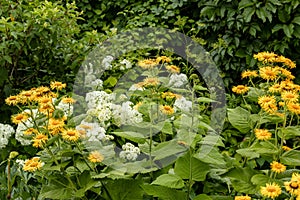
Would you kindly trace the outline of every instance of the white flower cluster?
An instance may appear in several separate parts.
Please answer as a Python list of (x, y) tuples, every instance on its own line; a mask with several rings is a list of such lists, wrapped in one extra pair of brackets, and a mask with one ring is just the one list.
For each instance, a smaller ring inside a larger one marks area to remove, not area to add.
[(57, 104), (56, 108), (62, 110), (64, 113), (64, 115), (69, 116), (71, 116), (73, 112), (73, 105), (67, 104), (69, 103), (65, 103), (61, 101), (60, 101), (58, 105)]
[(176, 87), (177, 88), (183, 86), (188, 83), (188, 80), (186, 75), (181, 73), (179, 74), (173, 74), (170, 76), (170, 80), (169, 81), (168, 86), (172, 87)]
[(111, 119), (112, 115), (112, 110), (111, 112), (112, 106), (112, 101), (114, 100), (115, 96), (114, 94), (107, 94), (106, 92), (102, 91), (93, 91), (86, 94), (86, 99), (85, 99), (87, 103), (88, 109), (87, 113), (92, 116), (93, 116), (97, 117), (100, 122), (103, 123)]
[(127, 144), (122, 145), (122, 150), (124, 151), (121, 151), (119, 156), (121, 157), (119, 158), (125, 159), (129, 161), (135, 161), (140, 153), (140, 149), (139, 148), (134, 146), (134, 145), (130, 143), (125, 143)]
[(85, 86), (91, 87), (93, 91), (94, 90), (98, 90), (102, 88), (103, 86), (103, 82), (102, 80), (97, 78), (95, 74), (96, 74), (100, 73), (96, 71), (93, 69), (93, 67), (92, 63), (87, 64), (89, 65), (85, 65), (83, 69), (85, 74), (85, 78), (84, 82)]
[(110, 56), (106, 56), (102, 61), (102, 66), (103, 66), (105, 70), (109, 70), (113, 68), (112, 67), (111, 62), (112, 62), (114, 58), (113, 57), (109, 55)]
[(182, 97), (179, 98), (175, 100), (174, 105), (175, 109), (174, 107), (175, 111), (176, 111), (178, 107), (181, 111), (188, 112), (192, 111), (192, 102), (188, 100), (182, 96)]
[(132, 66), (131, 62), (125, 59), (119, 63), (125, 65), (125, 67), (123, 66), (120, 67), (120, 70), (130, 69)]
[(131, 125), (139, 123), (143, 121), (142, 114), (133, 108), (132, 107), (133, 103), (129, 101), (125, 101), (127, 102), (123, 102), (122, 105), (118, 105), (114, 104), (112, 108), (113, 108), (113, 117), (115, 121), (115, 122), (118, 126), (123, 125)]
[(13, 133), (15, 133), (15, 131), (13, 127), (7, 124), (0, 124), (0, 149), (4, 148), (8, 143), (8, 140)]
[(87, 141), (97, 141), (106, 140), (106, 134), (105, 136), (106, 130), (97, 123), (91, 123), (83, 121), (82, 121), (80, 125), (76, 126), (76, 129), (85, 133), (85, 137), (87, 138)]

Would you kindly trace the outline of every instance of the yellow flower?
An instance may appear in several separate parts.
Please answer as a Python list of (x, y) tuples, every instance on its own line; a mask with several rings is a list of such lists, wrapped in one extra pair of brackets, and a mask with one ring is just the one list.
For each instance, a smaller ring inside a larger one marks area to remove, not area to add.
[(17, 95), (13, 96), (9, 96), (9, 97), (5, 99), (5, 103), (8, 105), (18, 105), (16, 104), (20, 103), (20, 101), (19, 96), (15, 96)]
[(246, 196), (235, 196), (234, 200), (251, 200), (251, 196), (250, 198), (247, 194)]
[(62, 134), (62, 138), (69, 141), (77, 141), (79, 139), (80, 135), (81, 134), (77, 131), (79, 130), (73, 129), (67, 129), (63, 131)]
[(268, 90), (273, 93), (280, 93), (282, 90), (281, 85), (277, 83), (275, 84), (270, 87), (269, 88)]
[(40, 97), (42, 98), (38, 98), (37, 101), (41, 104), (51, 104), (52, 102), (52, 98), (48, 97)]
[(280, 82), (280, 86), (282, 90), (283, 91), (287, 91), (291, 90), (300, 91), (300, 86), (294, 83), (292, 82), (294, 81), (289, 80), (285, 80)]
[(40, 104), (38, 109), (40, 112), (45, 114), (46, 115), (51, 115), (54, 111), (55, 109), (52, 103), (47, 103), (43, 104)]
[(142, 102), (138, 102), (133, 108), (136, 110), (140, 109), (139, 108), (143, 103)]
[(160, 108), (161, 112), (167, 115), (170, 115), (174, 113), (174, 109), (170, 106), (166, 105), (161, 105)]
[(177, 94), (170, 92), (163, 92), (161, 96), (163, 97), (161, 98), (164, 98), (168, 100), (169, 99), (175, 99), (173, 98), (179, 99), (181, 96)]
[(14, 124), (18, 124), (27, 120), (29, 117), (27, 113), (18, 113), (20, 114), (13, 115), (11, 118), (11, 119)]
[(268, 67), (268, 66), (266, 67), (262, 67), (259, 69), (259, 73), (261, 77), (262, 78), (266, 80), (270, 80), (272, 81), (276, 79), (277, 78), (278, 70), (277, 72), (276, 68)]
[(99, 163), (103, 161), (104, 160), (104, 156), (98, 151), (92, 151), (89, 155), (88, 157), (89, 161), (95, 163)]
[(146, 59), (142, 60), (138, 62), (138, 66), (139, 66), (144, 69), (151, 69), (158, 65), (158, 63), (156, 59)]
[(41, 86), (37, 88), (32, 88), (31, 91), (34, 91), (34, 95), (35, 101), (39, 101), (39, 99), (43, 97), (56, 98), (57, 96), (57, 94), (51, 91), (49, 87)]
[(286, 166), (276, 161), (273, 161), (270, 165), (272, 171), (277, 173), (281, 173), (285, 171), (286, 170)]
[(45, 143), (46, 145), (47, 139), (48, 141), (48, 136), (43, 134), (40, 134), (36, 135), (33, 139), (33, 147), (40, 148), (42, 148)]
[(52, 90), (57, 89), (57, 90), (61, 90), (66, 87), (66, 83), (64, 83), (56, 81), (52, 81), (50, 84), (50, 87)]
[(39, 157), (33, 157), (33, 158), (25, 160), (23, 168), (24, 172), (25, 171), (33, 172), (40, 169), (43, 165), (43, 163), (41, 162)]
[(293, 79), (296, 77), (294, 76), (293, 76), (291, 72), (288, 70), (278, 66), (274, 68), (286, 78), (289, 79)]
[(267, 62), (275, 62), (277, 57), (278, 57), (278, 55), (272, 52), (271, 53), (267, 52), (262, 52), (255, 54), (253, 57), (259, 61), (266, 63)]
[(48, 129), (51, 135), (56, 135), (64, 130), (63, 129), (63, 128), (65, 124), (64, 121), (64, 119), (60, 119), (50, 118), (48, 124)]
[(23, 132), (25, 136), (26, 135), (37, 134), (38, 132), (38, 130), (34, 128), (29, 128), (27, 129)]
[(278, 197), (281, 193), (282, 192), (280, 186), (276, 183), (267, 183), (265, 187), (261, 187), (260, 191), (263, 196), (274, 199), (274, 198)]
[(268, 130), (264, 129), (256, 129), (254, 130), (255, 132), (256, 138), (259, 140), (268, 140), (270, 139), (272, 135)]
[(300, 192), (299, 182), (298, 181), (294, 181), (292, 180), (288, 182), (284, 182), (284, 185), (287, 192), (288, 192), (292, 195), (300, 195), (299, 191)]
[(158, 78), (153, 77), (151, 78), (150, 76), (149, 78), (145, 78), (142, 83), (143, 83), (143, 85), (144, 87), (149, 86), (155, 86), (159, 84), (159, 82)]
[(293, 113), (298, 115), (299, 113), (300, 115), (300, 104), (298, 103), (291, 103), (293, 102), (287, 104), (287, 106), (288, 110)]
[(169, 72), (174, 73), (178, 73), (176, 74), (180, 73), (180, 68), (174, 65), (167, 65), (166, 68)]
[(169, 57), (165, 56), (159, 56), (161, 57), (157, 57), (156, 60), (157, 63), (162, 62), (162, 63), (166, 62), (167, 63), (171, 62), (171, 59)]
[(265, 111), (271, 114), (274, 114), (278, 109), (276, 105), (276, 100), (274, 96), (262, 96), (258, 98), (258, 103), (262, 108)]
[(61, 101), (64, 103), (69, 104), (74, 104), (76, 102), (73, 98), (69, 97), (64, 97), (64, 99), (63, 97)]
[(296, 92), (290, 91), (285, 91), (281, 93), (281, 97), (285, 102), (290, 103), (288, 102), (296, 103), (298, 100), (299, 96)]
[(249, 88), (249, 87), (242, 85), (237, 85), (239, 86), (234, 86), (232, 89), (232, 91), (238, 94), (243, 94), (247, 92), (248, 92)]
[(253, 77), (257, 77), (258, 75), (256, 71), (247, 70), (243, 72), (242, 73), (241, 75), (242, 79), (249, 77), (252, 78)]
[(276, 58), (276, 62), (278, 62), (282, 63), (288, 67), (291, 68), (291, 69), (296, 67), (296, 64), (294, 62), (287, 58), (283, 56), (280, 56)]
[(293, 149), (287, 146), (282, 146), (282, 149), (285, 151), (289, 151)]

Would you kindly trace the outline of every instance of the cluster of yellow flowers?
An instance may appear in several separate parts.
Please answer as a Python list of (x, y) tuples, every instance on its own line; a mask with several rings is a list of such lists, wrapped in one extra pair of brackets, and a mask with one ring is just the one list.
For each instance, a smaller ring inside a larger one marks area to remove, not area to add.
[[(59, 117), (52, 115), (56, 109), (53, 98), (59, 98), (59, 91), (63, 90), (66, 86), (66, 84), (60, 82), (54, 81), (50, 83), (50, 87), (43, 86), (20, 92), (19, 94), (11, 96), (5, 99), (6, 104), (16, 106), (21, 110), (21, 112), (12, 116), (11, 119), (14, 124), (18, 125), (23, 123), (27, 129), (23, 131), (23, 134), (27, 136), (32, 138), (32, 143), (33, 147), (44, 149), (49, 137), (60, 135), (65, 141), (74, 142), (80, 140), (78, 139), (85, 136), (74, 128), (68, 128), (66, 124), (67, 116), (63, 116)], [(43, 165), (39, 157), (34, 157), (29, 159), (24, 162), (23, 170), (26, 171), (33, 172), (40, 169)], [(91, 152), (88, 158), (91, 162), (102, 162), (103, 156), (99, 153)], [(70, 105), (75, 103), (74, 99), (70, 97), (61, 97), (61, 102), (65, 103)], [(28, 120), (35, 126), (31, 127), (28, 127), (25, 122)], [(44, 119), (43, 123), (36, 123), (36, 118)], [(30, 108), (25, 110), (20, 107)]]

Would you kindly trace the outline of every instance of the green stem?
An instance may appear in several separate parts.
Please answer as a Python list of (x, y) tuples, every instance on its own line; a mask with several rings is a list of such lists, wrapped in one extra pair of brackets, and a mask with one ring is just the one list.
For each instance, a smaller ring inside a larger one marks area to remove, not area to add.
[(11, 187), (12, 189), (11, 185), (11, 181), (10, 183), (11, 179), (11, 172), (10, 163), (10, 159), (8, 159), (7, 162), (7, 186), (8, 188), (7, 199), (11, 199)]

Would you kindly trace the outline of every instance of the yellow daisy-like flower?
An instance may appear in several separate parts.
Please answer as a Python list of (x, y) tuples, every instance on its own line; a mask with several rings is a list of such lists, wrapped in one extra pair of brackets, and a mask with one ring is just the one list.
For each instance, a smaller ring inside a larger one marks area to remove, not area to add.
[(259, 140), (269, 140), (272, 136), (271, 132), (267, 131), (269, 130), (263, 129), (256, 129), (254, 130), (256, 138)]
[(263, 196), (274, 199), (274, 198), (278, 197), (281, 194), (282, 190), (281, 192), (281, 187), (276, 183), (267, 183), (265, 187), (261, 187), (260, 191)]
[(288, 102), (296, 103), (298, 100), (299, 96), (296, 92), (290, 91), (285, 91), (281, 93), (281, 97), (285, 102), (290, 103)]
[(158, 65), (158, 63), (156, 59), (146, 59), (142, 60), (138, 62), (138, 66), (139, 66), (144, 69), (151, 69)]
[(266, 106), (267, 105), (274, 104), (275, 106), (276, 102), (275, 96), (268, 96), (264, 95), (266, 96), (262, 96), (258, 98), (258, 104), (262, 107)]
[(19, 100), (20, 98), (20, 103), (25, 104), (32, 101), (35, 101), (35, 94), (34, 92), (30, 90), (25, 90), (27, 91), (22, 91), (18, 94)]
[(270, 52), (259, 52), (261, 53), (254, 54), (254, 56), (253, 57), (259, 61), (266, 63), (267, 62), (276, 62), (276, 57), (277, 59), (278, 55), (272, 52), (268, 53)]
[(300, 91), (300, 89), (298, 85), (294, 83), (292, 82), (294, 81), (288, 80), (283, 80), (285, 81), (281, 81), (280, 84), (282, 91), (289, 91), (291, 90)]
[(276, 69), (276, 70), (286, 78), (289, 79), (293, 79), (296, 77), (294, 76), (293, 76), (291, 72), (288, 70), (278, 66), (274, 68)]
[(52, 102), (52, 98), (48, 97), (40, 97), (42, 98), (38, 98), (38, 102), (41, 104), (51, 104)]
[(80, 132), (79, 134), (78, 130), (74, 129), (67, 129), (63, 131), (62, 134), (61, 133), (63, 139), (70, 141), (77, 141), (80, 137)]
[(174, 65), (167, 65), (166, 68), (169, 72), (178, 74), (179, 72), (180, 74), (180, 68)]
[(90, 153), (88, 157), (89, 161), (95, 163), (100, 163), (104, 160), (104, 156), (98, 151), (94, 151), (90, 152)]
[(293, 173), (292, 176), (291, 181), (295, 181), (299, 183), (300, 183), (300, 174), (298, 173)]
[(165, 56), (161, 56), (156, 58), (156, 62), (158, 63), (162, 62), (163, 63), (167, 63), (171, 62), (171, 59), (169, 57)]
[(235, 196), (234, 200), (251, 200), (251, 196), (250, 198), (247, 194), (246, 196)]
[(66, 83), (64, 83), (56, 81), (52, 81), (50, 84), (50, 88), (53, 90), (56, 89), (57, 90), (61, 90), (65, 88), (66, 87)]
[(260, 77), (266, 80), (270, 80), (272, 81), (276, 79), (277, 78), (278, 70), (277, 72), (276, 68), (268, 67), (268, 66), (266, 67), (261, 67), (259, 70)]
[(287, 146), (282, 146), (282, 149), (285, 151), (289, 151), (293, 149)]
[(249, 91), (249, 87), (248, 87), (244, 85), (237, 85), (239, 86), (234, 86), (232, 89), (232, 91), (238, 94), (243, 94)]
[(54, 111), (55, 109), (52, 103), (47, 103), (45, 104), (40, 104), (39, 108), (37, 109), (42, 113), (43, 113), (47, 115), (51, 115)]
[(255, 77), (257, 77), (258, 76), (257, 71), (247, 70), (243, 72), (242, 73), (241, 75), (242, 79), (250, 77), (250, 78)]
[(140, 109), (139, 108), (143, 103), (142, 102), (138, 102), (133, 108), (136, 110)]
[(40, 148), (42, 148), (46, 143), (48, 140), (48, 136), (43, 134), (39, 134), (35, 136), (32, 141), (33, 141), (33, 147)]
[(293, 113), (299, 115), (300, 113), (300, 104), (298, 103), (291, 103), (293, 102), (287, 104), (287, 106), (288, 110)]
[(274, 161), (270, 164), (271, 170), (272, 171), (277, 173), (281, 173), (285, 171), (286, 170), (286, 166), (276, 161)]
[(170, 92), (163, 92), (161, 96), (163, 96), (161, 97), (168, 100), (169, 99), (175, 99), (173, 98), (179, 99), (181, 96), (177, 94)]
[(20, 103), (20, 101), (19, 96), (13, 95), (15, 96), (9, 96), (9, 97), (5, 99), (5, 103), (8, 105), (18, 105), (16, 104)]
[(300, 195), (300, 186), (298, 181), (290, 181), (288, 182), (284, 182), (284, 184), (286, 191), (290, 193), (292, 195)]
[(282, 63), (288, 67), (291, 68), (291, 69), (296, 67), (296, 64), (288, 58), (287, 58), (283, 56), (280, 56), (276, 58), (276, 62), (278, 62)]
[(24, 172), (25, 171), (33, 172), (37, 170), (40, 170), (43, 165), (43, 163), (41, 162), (39, 157), (33, 157), (33, 158), (25, 160), (23, 168)]
[(161, 82), (157, 79), (159, 78), (153, 77), (148, 77), (150, 78), (145, 78), (142, 83), (143, 83), (143, 87), (151, 86), (155, 86), (159, 84)]
[(37, 134), (38, 132), (38, 130), (34, 128), (30, 128), (26, 129), (23, 133), (25, 135)]
[(76, 102), (73, 98), (69, 97), (64, 97), (64, 99), (63, 97), (61, 101), (64, 103), (69, 104), (74, 104)]
[(27, 113), (18, 113), (20, 114), (13, 115), (11, 118), (11, 119), (14, 124), (18, 124), (27, 120), (29, 117)]
[(269, 88), (268, 90), (273, 93), (280, 93), (282, 90), (281, 85), (277, 83), (275, 84), (270, 87)]
[(170, 106), (168, 105), (161, 105), (160, 108), (161, 112), (167, 115), (170, 115), (174, 113), (174, 109)]

